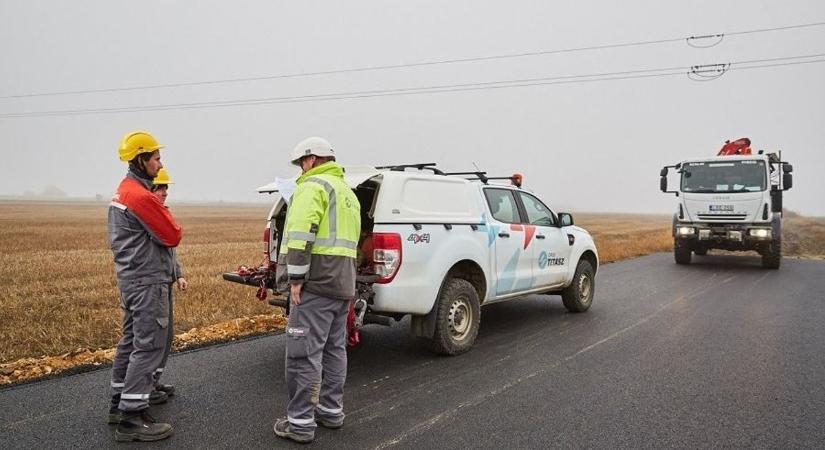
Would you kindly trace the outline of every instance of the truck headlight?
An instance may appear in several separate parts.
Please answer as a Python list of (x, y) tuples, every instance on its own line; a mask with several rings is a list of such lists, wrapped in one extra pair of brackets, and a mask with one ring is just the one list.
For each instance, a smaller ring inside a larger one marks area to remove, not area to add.
[(695, 229), (693, 227), (681, 226), (677, 228), (677, 233), (680, 235), (687, 236), (692, 235), (695, 233)]
[(730, 240), (737, 241), (741, 241), (742, 239), (742, 232), (740, 231), (736, 231), (730, 230), (732, 231), (728, 231), (728, 237)]
[(750, 229), (748, 234), (752, 237), (757, 238), (769, 238), (771, 235), (771, 230), (762, 228), (756, 228), (754, 229)]

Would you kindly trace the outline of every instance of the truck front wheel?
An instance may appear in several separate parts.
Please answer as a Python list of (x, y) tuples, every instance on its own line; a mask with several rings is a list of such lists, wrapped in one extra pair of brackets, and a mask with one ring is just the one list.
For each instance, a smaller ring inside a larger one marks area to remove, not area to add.
[(687, 243), (676, 240), (674, 243), (674, 256), (676, 264), (690, 264), (691, 262), (692, 255), (690, 246)]
[(768, 269), (778, 269), (780, 266), (782, 256), (781, 247), (781, 237), (776, 237), (771, 242), (770, 246), (762, 254), (762, 267)]
[(568, 287), (563, 290), (561, 294), (564, 306), (570, 312), (577, 313), (587, 311), (591, 305), (595, 289), (595, 280), (592, 265), (587, 260), (579, 260), (572, 283)]
[(434, 335), (430, 341), (430, 346), (433, 351), (446, 355), (456, 355), (468, 351), (472, 346), (477, 336), (480, 325), (480, 304), (478, 294), (472, 284), (466, 280), (458, 278), (450, 278), (445, 283), (440, 293), (436, 306), (436, 317)]

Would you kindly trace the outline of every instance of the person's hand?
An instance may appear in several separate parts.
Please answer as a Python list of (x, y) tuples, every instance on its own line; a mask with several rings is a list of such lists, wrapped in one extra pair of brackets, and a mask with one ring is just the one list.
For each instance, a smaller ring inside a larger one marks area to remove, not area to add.
[(183, 291), (185, 291), (187, 289), (188, 285), (188, 283), (186, 279), (182, 277), (181, 277), (177, 279), (177, 284), (179, 289)]
[(299, 305), (301, 302), (301, 292), (303, 283), (294, 283), (290, 285), (290, 298), (293, 305)]

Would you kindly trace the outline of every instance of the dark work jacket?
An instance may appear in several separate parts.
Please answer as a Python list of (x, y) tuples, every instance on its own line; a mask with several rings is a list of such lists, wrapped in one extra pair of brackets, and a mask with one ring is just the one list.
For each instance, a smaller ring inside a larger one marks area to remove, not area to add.
[(108, 221), (108, 240), (113, 253), (116, 273), (119, 285), (171, 283), (178, 277), (175, 257), (173, 250), (181, 241), (182, 231), (168, 210), (150, 190), (151, 180), (141, 177), (131, 170), (120, 184), (109, 206)]

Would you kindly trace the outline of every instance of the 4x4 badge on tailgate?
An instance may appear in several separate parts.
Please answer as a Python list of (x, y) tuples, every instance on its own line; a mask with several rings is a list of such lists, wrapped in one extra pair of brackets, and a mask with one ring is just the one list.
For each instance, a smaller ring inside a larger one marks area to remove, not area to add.
[(430, 243), (430, 234), (428, 233), (420, 233), (422, 234), (412, 233), (414, 234), (410, 234), (406, 241), (410, 241), (414, 244), (423, 243)]

